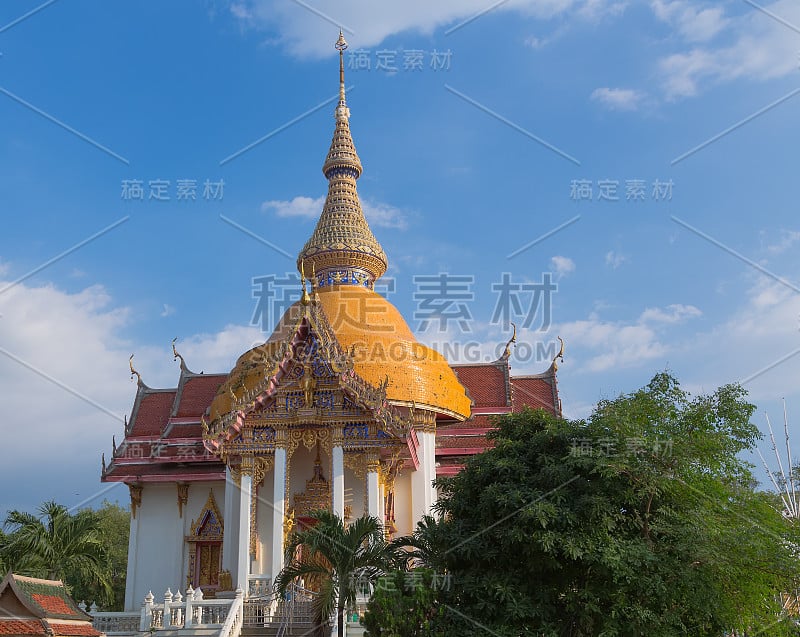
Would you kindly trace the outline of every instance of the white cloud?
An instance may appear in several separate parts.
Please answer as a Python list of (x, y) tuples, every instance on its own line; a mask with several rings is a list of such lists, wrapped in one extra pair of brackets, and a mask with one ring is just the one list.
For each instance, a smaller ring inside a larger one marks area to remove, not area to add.
[(172, 306), (168, 304), (163, 304), (163, 308), (161, 313), (160, 314), (161, 317), (167, 317), (173, 315), (176, 311), (176, 309)]
[[(314, 198), (303, 196), (297, 196), (290, 200), (272, 200), (263, 202), (261, 206), (262, 212), (272, 212), (279, 217), (296, 217), (315, 220), (321, 215), (325, 200), (325, 196)], [(364, 214), (369, 223), (377, 227), (403, 229), (407, 228), (407, 219), (405, 213), (398, 208), (384, 203), (362, 198), (361, 203)]]
[(594, 90), (590, 97), (594, 101), (598, 102), (603, 105), (612, 110), (625, 111), (633, 111), (639, 108), (646, 97), (646, 93), (640, 90), (602, 87)]
[(651, 5), (656, 16), (660, 19), (674, 26), (686, 40), (696, 42), (708, 41), (713, 38), (728, 25), (729, 20), (724, 14), (723, 9), (717, 6), (704, 6), (697, 1), (681, 0), (652, 0)]
[(777, 243), (768, 245), (766, 246), (766, 250), (770, 253), (776, 255), (784, 252), (795, 244), (800, 238), (800, 231), (791, 231), (783, 230), (781, 233), (781, 238)]
[(628, 261), (627, 257), (621, 254), (614, 251), (608, 251), (605, 256), (605, 264), (613, 269), (617, 269), (624, 263)]
[(567, 257), (561, 256), (553, 256), (550, 261), (550, 267), (555, 271), (558, 276), (562, 277), (575, 271), (576, 266), (573, 260)]
[(407, 228), (407, 220), (405, 214), (399, 209), (387, 204), (366, 199), (362, 200), (362, 206), (365, 216), (370, 223), (379, 227), (401, 229)]
[[(701, 7), (680, 0), (673, 2), (653, 2), (652, 6), (657, 16), (676, 27), (679, 34), (690, 49), (665, 56), (657, 64), (667, 98), (673, 99), (695, 95), (703, 88), (714, 83), (742, 78), (761, 80), (782, 77), (797, 70), (797, 27), (800, 23), (800, 5), (794, 0), (780, 0), (762, 5), (765, 12), (749, 6), (741, 16), (727, 18), (721, 13), (721, 9), (705, 5)], [(723, 37), (725, 43), (712, 46), (708, 41)], [(780, 19), (775, 19), (767, 11)]]
[(301, 196), (297, 196), (288, 201), (282, 200), (272, 200), (263, 202), (261, 206), (262, 212), (272, 212), (279, 217), (298, 217), (310, 219), (315, 219), (319, 217), (325, 200), (324, 196), (316, 198)]
[[(6, 432), (0, 469), (0, 481), (5, 484), (17, 484), (20, 475), (26, 475), (25, 487), (8, 492), (0, 506), (0, 518), (5, 507), (28, 509), (51, 497), (70, 506), (94, 494), (113, 498), (100, 482), (100, 458), (103, 451), (109, 459), (112, 434), (120, 441), (123, 434), (123, 415), (130, 413), (137, 387), (129, 380), (128, 357), (135, 351), (134, 365), (150, 387), (176, 386), (179, 373), (168, 341), (159, 346), (137, 345), (123, 335), (133, 321), (130, 310), (115, 303), (103, 287), (96, 284), (76, 293), (65, 292), (50, 284), (32, 288), (20, 283), (0, 295), (0, 376), (3, 380), (0, 420)], [(266, 339), (256, 327), (228, 326), (216, 334), (190, 336), (176, 345), (192, 369), (226, 373), (241, 353)]]
[(673, 304), (662, 308), (648, 308), (640, 315), (640, 322), (665, 323), (679, 323), (688, 318), (693, 318), (701, 316), (702, 312), (694, 306), (690, 305), (677, 304)]
[[(248, 26), (277, 32), (277, 43), (287, 48), (292, 55), (319, 57), (334, 54), (333, 44), (339, 24), (348, 29), (347, 36), (353, 48), (365, 48), (378, 45), (391, 35), (409, 31), (430, 35), (437, 28), (455, 25), (482, 12), (487, 14), (477, 19), (490, 20), (496, 12), (515, 11), (534, 18), (547, 19), (566, 14), (582, 20), (597, 21), (608, 15), (616, 15), (624, 9), (626, 3), (612, 0), (510, 0), (489, 11), (490, 5), (484, 0), (441, 0), (432, 3), (427, 0), (407, 0), (401, 3), (393, 2), (374, 3), (367, 0), (342, 0), (334, 5), (321, 8), (328, 20), (298, 3), (275, 0), (240, 0), (231, 6), (232, 15)], [(480, 29), (480, 25), (471, 23), (464, 28)]]
[(179, 341), (178, 350), (184, 358), (189, 368), (196, 372), (217, 373), (230, 371), (239, 356), (253, 347), (262, 343), (268, 338), (258, 327), (231, 324), (226, 326), (219, 332), (207, 334), (198, 334), (190, 336), (185, 340)]

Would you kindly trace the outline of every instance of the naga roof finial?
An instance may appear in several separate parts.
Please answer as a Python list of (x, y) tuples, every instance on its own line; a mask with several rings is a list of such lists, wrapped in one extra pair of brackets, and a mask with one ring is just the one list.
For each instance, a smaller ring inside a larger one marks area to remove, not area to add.
[(558, 371), (558, 365), (557, 360), (560, 360), (563, 364), (564, 356), (564, 340), (560, 336), (556, 336), (560, 342), (560, 349), (553, 359), (552, 364), (554, 371)]
[(176, 336), (172, 341), (172, 345), (173, 359), (174, 361), (180, 359), (180, 365), (181, 371), (187, 371), (188, 369), (185, 362), (184, 358), (180, 355), (176, 349), (175, 344), (177, 340)]
[(516, 343), (517, 331), (516, 324), (513, 322), (511, 322), (511, 327), (512, 325), (513, 331), (512, 336), (506, 344), (504, 351), (503, 358), (509, 358), (511, 354), (510, 346)]
[(140, 373), (135, 369), (132, 362), (135, 354), (131, 354), (129, 358), (129, 366), (132, 380), (135, 375), (137, 378), (137, 385), (143, 386), (144, 384), (141, 377)]

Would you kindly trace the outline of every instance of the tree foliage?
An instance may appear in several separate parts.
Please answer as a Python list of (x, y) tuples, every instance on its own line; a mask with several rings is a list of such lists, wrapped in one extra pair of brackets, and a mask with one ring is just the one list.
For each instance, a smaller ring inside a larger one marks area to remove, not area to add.
[(409, 571), (396, 570), (379, 578), (362, 623), (366, 629), (368, 637), (420, 637), (429, 633), (432, 622), (444, 611), (437, 599), (437, 575), (434, 570), (420, 567)]
[(381, 524), (377, 518), (366, 516), (356, 519), (345, 527), (342, 519), (332, 512), (320, 510), (309, 515), (317, 522), (313, 527), (295, 531), (290, 538), (286, 554), (289, 561), (278, 575), (275, 583), (276, 591), (283, 597), (291, 585), (301, 581), (317, 593), (314, 601), (320, 635), (328, 625), (333, 614), (338, 612), (338, 629), (339, 637), (343, 636), (345, 608), (354, 606), (359, 589), (370, 586), (395, 563), (393, 549), (385, 541)]
[(719, 636), (728, 631), (764, 630), (769, 635), (793, 635), (794, 625), (779, 614), (778, 593), (795, 589), (798, 581), (797, 530), (776, 511), (769, 495), (756, 491), (750, 467), (739, 455), (756, 443), (760, 433), (749, 421), (754, 407), (746, 402), (740, 386), (725, 386), (708, 395), (691, 398), (669, 374), (658, 374), (643, 390), (599, 403), (587, 421), (568, 421), (532, 409), (502, 417), (490, 436), (494, 448), (471, 459), (459, 475), (438, 480), (440, 521), (426, 520), (412, 539), (417, 558), (450, 575), (453, 587), (436, 595), (445, 611), (428, 634), (462, 634), (532, 635), (550, 637)]
[(96, 603), (101, 607), (121, 610), (124, 600), (125, 579), (129, 525), (129, 513), (117, 505), (105, 502), (100, 510), (84, 509), (72, 513), (65, 507), (52, 501), (41, 504), (36, 515), (14, 509), (8, 513), (5, 522), (6, 533), (0, 537), (0, 558), (5, 568), (21, 574), (64, 581), (74, 598)]

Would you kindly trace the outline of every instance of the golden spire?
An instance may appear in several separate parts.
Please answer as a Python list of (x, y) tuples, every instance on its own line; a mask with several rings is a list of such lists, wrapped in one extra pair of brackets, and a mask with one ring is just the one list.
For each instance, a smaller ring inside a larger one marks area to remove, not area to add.
[(339, 99), (335, 112), (336, 123), (333, 138), (322, 170), (329, 182), (328, 192), (321, 216), (313, 233), (298, 256), (298, 270), (304, 261), (309, 261), (318, 278), (315, 284), (322, 287), (334, 284), (355, 284), (372, 288), (375, 280), (384, 274), (388, 265), (385, 253), (366, 222), (357, 192), (356, 183), (363, 169), (354, 145), (349, 125), (350, 112), (346, 102), (343, 55), (348, 46), (341, 31), (335, 46), (339, 53)]

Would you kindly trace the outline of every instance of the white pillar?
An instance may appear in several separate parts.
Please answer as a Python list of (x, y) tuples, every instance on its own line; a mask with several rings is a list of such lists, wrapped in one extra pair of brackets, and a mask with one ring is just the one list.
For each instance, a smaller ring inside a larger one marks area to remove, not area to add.
[(432, 508), (437, 499), (437, 492), (432, 482), (436, 479), (436, 463), (435, 432), (429, 431), (423, 434), (427, 444), (426, 453), (426, 465), (429, 471), (428, 478), (428, 491), (426, 495), (428, 510), (432, 515)]
[(380, 503), (381, 501), (379, 485), (379, 476), (377, 468), (368, 467), (366, 475), (367, 503), (368, 507), (367, 514), (374, 517), (381, 518), (381, 508)]
[(141, 510), (138, 510), (135, 517), (132, 515), (130, 522), (127, 570), (125, 600), (124, 609), (128, 612), (135, 611), (140, 602), (136, 598), (136, 577), (137, 565), (141, 558), (137, 556), (138, 544), (137, 540)]
[(273, 584), (278, 574), (282, 569), (284, 564), (283, 532), (286, 504), (285, 482), (286, 474), (286, 448), (276, 447), (274, 454), (273, 499), (272, 534), (272, 553), (271, 576)]
[(176, 508), (175, 544), (174, 553), (175, 567), (178, 579), (176, 592), (180, 591), (180, 587), (184, 585), (186, 574), (184, 570), (185, 528), (186, 519), (188, 516), (188, 498), (186, 503), (182, 509), (182, 515), (179, 516)]
[(226, 466), (226, 470), (225, 474), (226, 478), (225, 485), (223, 519), (223, 543), (222, 568), (233, 573), (235, 570), (237, 557), (236, 546), (236, 537), (238, 533), (238, 528), (236, 524), (236, 496), (236, 486), (229, 467)]
[(332, 466), (333, 512), (344, 520), (344, 474), (343, 451), (342, 446), (337, 445), (332, 447)]
[(250, 561), (250, 523), (251, 505), (252, 475), (246, 474), (243, 469), (241, 476), (241, 485), (239, 491), (239, 506), (237, 571), (236, 576), (236, 586), (244, 591), (248, 591), (248, 580)]
[(412, 500), (413, 522), (414, 526), (425, 515), (431, 515), (436, 496), (433, 481), (435, 477), (435, 433), (417, 430), (417, 436), (419, 443), (419, 447), (417, 451), (419, 467), (411, 476), (412, 490)]

